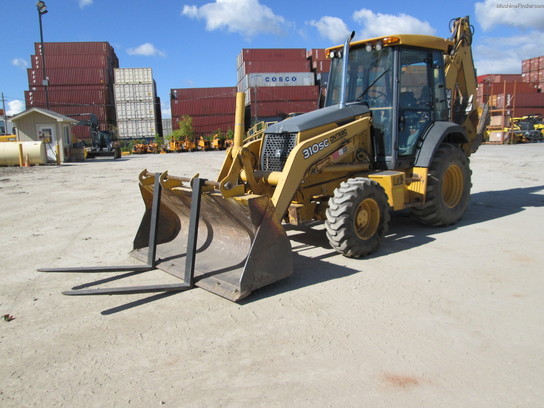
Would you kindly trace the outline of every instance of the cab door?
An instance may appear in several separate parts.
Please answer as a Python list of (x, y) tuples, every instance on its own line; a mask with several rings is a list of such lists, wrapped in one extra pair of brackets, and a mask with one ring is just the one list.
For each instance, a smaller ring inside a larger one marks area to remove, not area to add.
[(436, 120), (447, 120), (447, 106), (443, 68), (442, 53), (429, 50), (401, 48), (399, 58), (398, 118), (397, 133), (397, 166), (402, 167), (408, 167), (412, 165), (418, 144), (428, 127)]

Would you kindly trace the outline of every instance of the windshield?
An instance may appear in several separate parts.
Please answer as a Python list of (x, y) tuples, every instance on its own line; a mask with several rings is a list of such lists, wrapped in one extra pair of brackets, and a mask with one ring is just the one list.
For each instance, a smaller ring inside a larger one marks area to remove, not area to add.
[[(360, 101), (367, 104), (370, 108), (377, 107), (391, 107), (392, 103), (392, 83), (393, 51), (390, 47), (386, 47), (378, 51), (373, 49), (369, 52), (364, 48), (351, 49), (349, 55), (348, 75), (346, 85), (346, 103)], [(327, 95), (326, 106), (332, 106), (340, 103), (340, 92), (342, 77), (342, 59), (333, 59), (331, 69), (331, 73)]]

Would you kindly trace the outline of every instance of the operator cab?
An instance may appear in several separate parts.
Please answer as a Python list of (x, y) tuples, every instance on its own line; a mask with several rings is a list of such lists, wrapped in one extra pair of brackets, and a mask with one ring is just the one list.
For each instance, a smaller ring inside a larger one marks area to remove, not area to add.
[[(447, 121), (449, 116), (444, 71), (443, 53), (445, 45), (442, 39), (437, 50), (418, 47), (408, 44), (420, 42), (423, 36), (409, 36), (387, 37), (373, 40), (356, 42), (351, 45), (349, 52), (345, 90), (345, 104), (362, 104), (368, 106), (372, 115), (374, 155), (378, 166), (383, 169), (403, 169), (413, 166), (418, 144), (428, 127), (435, 121)], [(343, 70), (343, 58), (339, 49), (328, 50), (332, 62), (325, 106), (332, 106), (340, 104)], [(436, 38), (427, 37), (432, 43)]]

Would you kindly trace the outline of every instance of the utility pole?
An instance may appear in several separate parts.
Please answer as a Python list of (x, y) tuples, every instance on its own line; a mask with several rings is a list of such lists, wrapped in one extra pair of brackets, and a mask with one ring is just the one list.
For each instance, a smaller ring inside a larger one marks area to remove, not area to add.
[(44, 1), (38, 1), (36, 5), (38, 13), (39, 18), (40, 40), (41, 46), (42, 64), (43, 80), (42, 85), (44, 86), (46, 103), (46, 109), (49, 110), (48, 84), (48, 79), (46, 75), (45, 56), (45, 50), (43, 38), (42, 15), (47, 13), (48, 11)]

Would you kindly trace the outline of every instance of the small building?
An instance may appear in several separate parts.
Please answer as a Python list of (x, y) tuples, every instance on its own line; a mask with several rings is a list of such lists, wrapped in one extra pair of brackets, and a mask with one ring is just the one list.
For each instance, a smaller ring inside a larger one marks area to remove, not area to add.
[[(49, 162), (66, 162), (70, 161), (71, 134), (71, 126), (77, 124), (77, 120), (49, 110), (34, 107), (16, 115), (12, 119), (16, 129), (17, 141), (44, 141)], [(60, 158), (57, 158), (57, 144)]]

